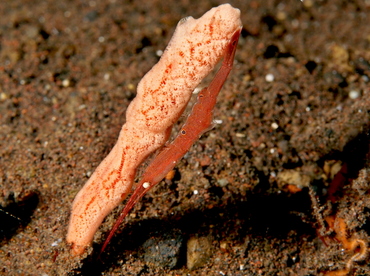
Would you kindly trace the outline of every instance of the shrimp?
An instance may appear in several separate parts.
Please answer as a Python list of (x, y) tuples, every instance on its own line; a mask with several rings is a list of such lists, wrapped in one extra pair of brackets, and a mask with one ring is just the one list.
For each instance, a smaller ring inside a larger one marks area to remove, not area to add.
[(201, 135), (212, 127), (213, 114), (213, 110), (215, 106), (218, 95), (232, 68), (234, 58), (237, 45), (241, 30), (240, 28), (232, 36), (230, 42), (227, 47), (224, 59), (222, 65), (209, 86), (203, 89), (198, 95), (197, 102), (195, 103), (191, 112), (176, 138), (160, 152), (148, 166), (143, 174), (142, 178), (137, 187), (111, 230), (102, 247), (101, 253), (105, 250), (117, 229), (128, 213), (133, 207), (149, 190), (160, 182), (176, 165), (179, 161), (199, 138)]
[[(67, 236), (67, 242), (71, 244), (72, 254), (81, 255), (92, 242), (96, 232), (106, 216), (125, 199), (131, 190), (138, 166), (151, 154), (164, 146), (170, 136), (172, 127), (184, 111), (191, 97), (193, 90), (198, 86), (202, 79), (210, 73), (218, 62), (224, 56), (231, 37), (241, 27), (240, 11), (227, 4), (223, 4), (208, 11), (199, 19), (188, 17), (180, 21), (177, 26), (174, 34), (159, 61), (142, 79), (138, 84), (136, 97), (129, 105), (126, 112), (126, 123), (123, 125), (116, 144), (108, 155), (100, 164), (73, 200), (71, 216)], [(222, 84), (221, 77), (217, 77), (214, 87)], [(185, 132), (192, 132), (192, 127), (186, 127)], [(226, 65), (223, 71), (228, 70)], [(202, 95), (207, 93), (203, 90)], [(149, 180), (153, 182), (152, 176)], [(186, 137), (191, 137), (187, 133)]]

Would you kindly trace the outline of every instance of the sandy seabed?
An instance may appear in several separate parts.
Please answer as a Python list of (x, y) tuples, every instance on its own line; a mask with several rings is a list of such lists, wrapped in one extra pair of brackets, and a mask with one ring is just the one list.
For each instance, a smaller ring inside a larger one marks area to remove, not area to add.
[[(0, 275), (316, 275), (344, 269), (350, 258), (363, 249), (358, 245), (354, 250), (343, 250), (344, 244), (335, 228), (327, 223), (328, 218), (339, 218), (344, 224), (345, 238), (367, 241), (370, 233), (370, 166), (369, 162), (370, 90), (370, 1), (271, 1), (229, 1), (233, 6), (241, 10), (243, 26), (233, 70), (220, 95), (214, 115), (218, 123), (197, 142), (177, 167), (174, 178), (163, 182), (148, 193), (134, 209), (99, 260), (97, 256), (106, 235), (118, 214), (118, 210), (108, 216), (95, 238), (92, 248), (82, 258), (72, 257), (65, 239), (72, 199), (114, 144), (125, 118), (126, 108), (135, 95), (135, 88), (140, 79), (159, 59), (157, 52), (165, 48), (180, 18), (190, 15), (197, 18), (223, 1), (35, 1), (15, 0), (1, 2), (0, 10), (0, 232), (2, 236), (0, 252)], [(348, 275), (370, 275), (369, 257), (352, 263)], [(187, 263), (186, 255), (200, 263)]]

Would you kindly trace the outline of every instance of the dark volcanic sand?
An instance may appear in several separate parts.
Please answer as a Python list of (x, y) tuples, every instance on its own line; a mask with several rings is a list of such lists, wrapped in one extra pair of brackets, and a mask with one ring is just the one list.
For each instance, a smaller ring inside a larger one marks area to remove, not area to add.
[[(370, 1), (230, 1), (233, 6), (241, 9), (244, 28), (240, 39), (234, 68), (220, 95), (214, 117), (221, 123), (201, 138), (176, 168), (176, 175), (171, 181), (163, 182), (146, 195), (133, 211), (100, 259), (96, 261), (97, 253), (118, 212), (109, 216), (95, 237), (93, 249), (81, 258), (72, 258), (65, 240), (71, 203), (75, 195), (114, 144), (125, 118), (126, 108), (135, 95), (135, 88), (141, 77), (158, 61), (157, 51), (165, 48), (179, 19), (189, 15), (198, 17), (222, 1), (50, 1), (4, 0), (0, 5), (0, 232), (3, 237), (0, 250), (0, 274), (5, 275), (316, 275), (331, 270), (342, 269), (354, 252), (345, 251), (322, 220), (329, 215), (344, 218), (349, 236), (367, 240), (370, 233), (369, 155), (370, 69)], [(189, 271), (185, 258), (188, 240), (202, 241), (201, 253), (212, 255), (202, 258), (201, 268)], [(369, 258), (354, 264), (349, 275), (370, 275), (370, 267)], [(344, 163), (348, 171), (341, 170), (344, 182), (331, 180)], [(273, 82), (266, 81), (266, 74), (274, 74)]]

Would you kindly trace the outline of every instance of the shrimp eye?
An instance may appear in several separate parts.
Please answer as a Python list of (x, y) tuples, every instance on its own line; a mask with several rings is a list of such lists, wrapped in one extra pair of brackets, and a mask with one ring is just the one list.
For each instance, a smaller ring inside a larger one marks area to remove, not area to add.
[(186, 134), (186, 132), (183, 128), (183, 130), (181, 130), (181, 134), (184, 135)]

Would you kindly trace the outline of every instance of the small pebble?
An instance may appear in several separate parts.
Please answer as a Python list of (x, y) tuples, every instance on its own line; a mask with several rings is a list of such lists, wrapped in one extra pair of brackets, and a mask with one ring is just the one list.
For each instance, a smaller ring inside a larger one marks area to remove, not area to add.
[(163, 52), (162, 50), (157, 50), (156, 53), (157, 56), (160, 57), (162, 56)]
[(62, 82), (62, 86), (65, 87), (69, 87), (70, 85), (70, 80), (66, 79), (65, 78)]
[(352, 99), (357, 99), (360, 95), (359, 91), (353, 90), (349, 92), (349, 98)]
[(311, 8), (313, 5), (313, 1), (309, 0), (304, 0), (306, 1), (301, 0), (301, 2), (303, 2), (305, 8)]
[(271, 126), (274, 130), (275, 129), (279, 128), (279, 125), (278, 124), (274, 122), (274, 123), (271, 124)]
[(108, 81), (110, 78), (110, 74), (109, 73), (105, 73), (104, 76), (104, 80)]
[(0, 92), (0, 100), (4, 100), (8, 99), (8, 95), (6, 93), (2, 92), (1, 94)]
[(130, 90), (134, 90), (135, 89), (135, 85), (131, 83), (130, 82), (127, 86), (128, 89)]
[(172, 180), (174, 178), (176, 171), (174, 170), (172, 170), (166, 174), (165, 179), (168, 180)]
[(171, 269), (177, 266), (178, 263), (181, 256), (181, 249), (183, 242), (183, 237), (180, 231), (175, 231), (172, 233), (165, 233), (164, 235), (157, 237), (151, 237), (144, 243), (142, 247), (144, 260), (146, 264), (152, 267), (158, 267), (162, 268), (165, 267)]
[(228, 184), (228, 180), (223, 178), (222, 179), (218, 179), (217, 182), (220, 187), (224, 187)]
[(211, 250), (211, 243), (208, 237), (193, 237), (188, 240), (187, 245), (187, 267), (189, 270), (193, 270), (198, 268), (201, 267), (207, 263), (210, 258), (212, 253)]
[(59, 246), (57, 245), (63, 240), (61, 238), (59, 239), (58, 240), (53, 242), (51, 245), (53, 247)]
[(273, 82), (274, 80), (274, 75), (272, 74), (268, 74), (265, 76), (265, 80), (268, 82)]

